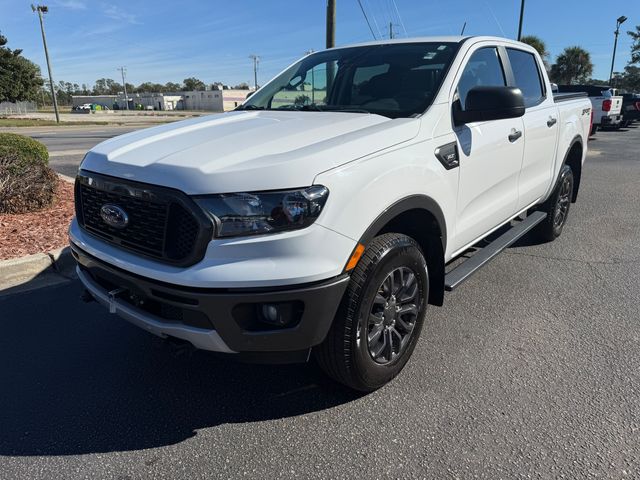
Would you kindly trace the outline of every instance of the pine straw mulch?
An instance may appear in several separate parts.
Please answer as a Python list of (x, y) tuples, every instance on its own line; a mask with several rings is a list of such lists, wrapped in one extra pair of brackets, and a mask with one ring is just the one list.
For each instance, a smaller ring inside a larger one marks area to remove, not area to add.
[(74, 185), (59, 179), (53, 205), (36, 212), (21, 214), (0, 214), (0, 260), (15, 258), (37, 253), (44, 253), (68, 245), (68, 229), (74, 214)]

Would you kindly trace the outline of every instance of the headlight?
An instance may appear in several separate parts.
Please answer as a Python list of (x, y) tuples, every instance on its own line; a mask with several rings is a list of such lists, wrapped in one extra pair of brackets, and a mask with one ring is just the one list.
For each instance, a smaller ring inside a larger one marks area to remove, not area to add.
[(320, 214), (326, 202), (329, 192), (326, 187), (319, 185), (301, 189), (282, 191), (224, 194), (194, 197), (200, 207), (212, 216), (216, 224), (216, 237), (225, 237), (272, 233), (303, 228), (312, 224)]

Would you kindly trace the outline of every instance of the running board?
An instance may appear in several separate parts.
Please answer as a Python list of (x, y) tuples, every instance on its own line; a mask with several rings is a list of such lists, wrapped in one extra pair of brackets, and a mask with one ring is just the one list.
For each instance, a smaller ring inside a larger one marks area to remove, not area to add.
[(519, 223), (513, 226), (503, 234), (481, 249), (475, 254), (445, 275), (445, 290), (449, 292), (453, 290), (496, 256), (523, 236), (548, 216), (545, 212), (534, 212)]

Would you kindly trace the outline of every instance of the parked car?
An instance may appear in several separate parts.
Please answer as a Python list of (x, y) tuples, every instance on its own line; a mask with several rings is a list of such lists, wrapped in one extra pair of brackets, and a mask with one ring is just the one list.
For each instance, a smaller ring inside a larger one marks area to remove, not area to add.
[(623, 121), (623, 125), (627, 126), (637, 120), (640, 120), (640, 94), (634, 93), (622, 93), (623, 101), (622, 105)]
[(90, 103), (87, 103), (80, 105), (76, 107), (76, 110), (91, 110), (92, 108), (92, 104)]
[(591, 134), (594, 134), (597, 129), (605, 127), (619, 128), (622, 124), (622, 96), (618, 95), (618, 91), (610, 86), (590, 85), (558, 85), (558, 92), (587, 92), (593, 108), (593, 124)]
[[(105, 141), (87, 152), (76, 180), (76, 216), (70, 228), (71, 249), (78, 262), (77, 272), (89, 295), (116, 314), (158, 336), (184, 340), (198, 348), (225, 353), (234, 358), (268, 362), (306, 362), (313, 354), (326, 373), (354, 390), (372, 391), (393, 379), (410, 358), (431, 305), (443, 305), (445, 295), (530, 229), (547, 242), (560, 236), (578, 194), (590, 125), (592, 105), (583, 93), (553, 95), (542, 61), (534, 48), (512, 40), (488, 37), (432, 37), (367, 43), (313, 53), (294, 63), (230, 113), (191, 119), (131, 133)], [(501, 227), (506, 230), (454, 269), (447, 265)]]

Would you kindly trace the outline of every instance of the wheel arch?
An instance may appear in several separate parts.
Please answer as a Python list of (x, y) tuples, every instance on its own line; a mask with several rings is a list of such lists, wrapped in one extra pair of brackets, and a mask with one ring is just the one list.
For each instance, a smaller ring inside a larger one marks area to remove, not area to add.
[(581, 180), (582, 166), (582, 161), (584, 149), (583, 139), (580, 135), (576, 135), (571, 142), (566, 152), (562, 165), (568, 165), (572, 170), (574, 178), (572, 197), (572, 203), (576, 202)]
[(435, 305), (442, 306), (444, 297), (444, 255), (446, 250), (447, 232), (444, 214), (437, 202), (430, 197), (422, 195), (412, 195), (396, 202), (383, 211), (367, 229), (360, 239), (360, 243), (366, 246), (373, 238), (384, 233), (402, 233), (415, 239), (424, 253), (427, 264), (430, 282), (429, 295), (429, 303)]

